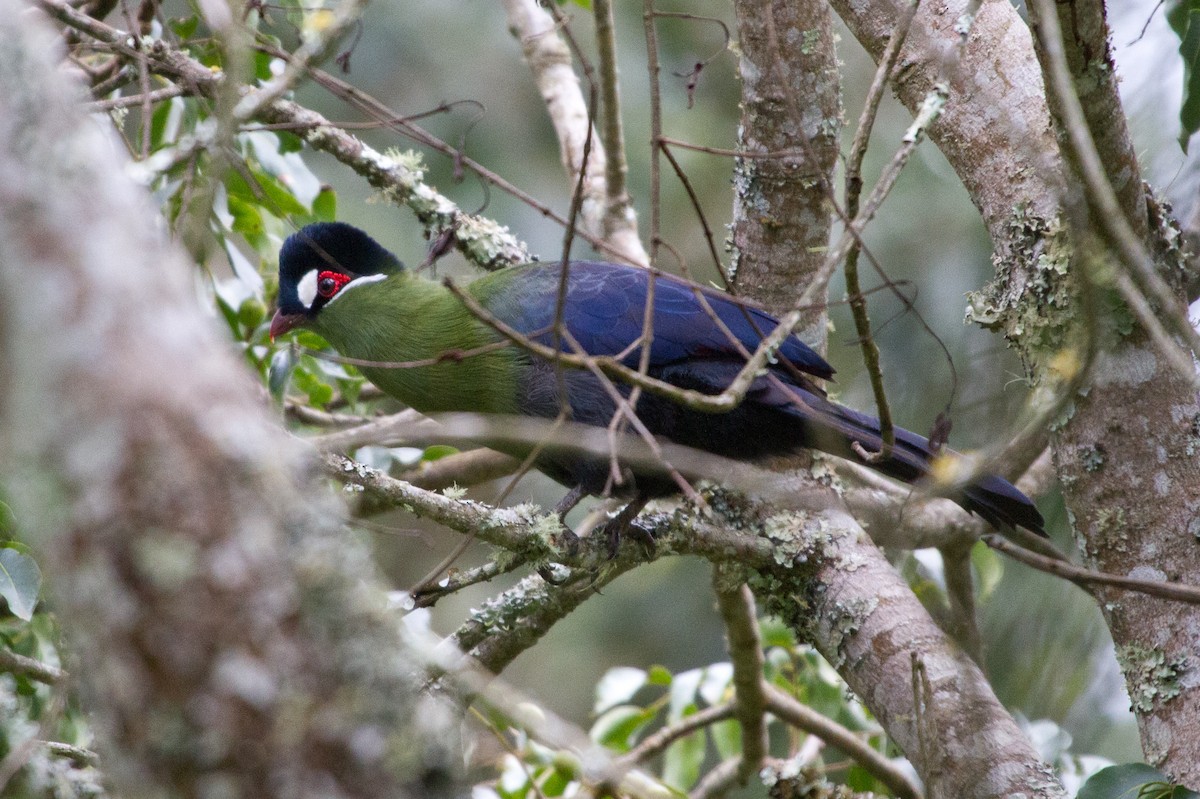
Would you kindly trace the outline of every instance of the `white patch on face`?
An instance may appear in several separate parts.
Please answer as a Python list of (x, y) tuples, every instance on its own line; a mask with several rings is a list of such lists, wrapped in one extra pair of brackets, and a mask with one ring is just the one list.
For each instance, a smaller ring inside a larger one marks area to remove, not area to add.
[(297, 285), (297, 291), (299, 299), (305, 308), (310, 308), (317, 295), (318, 272), (315, 270), (309, 270), (300, 280)]
[[(384, 280), (388, 276), (385, 274), (375, 274), (356, 278), (345, 284), (337, 294), (330, 298), (326, 305), (331, 304), (339, 298), (355, 287), (377, 282)], [(314, 292), (315, 290), (315, 281), (314, 283)]]

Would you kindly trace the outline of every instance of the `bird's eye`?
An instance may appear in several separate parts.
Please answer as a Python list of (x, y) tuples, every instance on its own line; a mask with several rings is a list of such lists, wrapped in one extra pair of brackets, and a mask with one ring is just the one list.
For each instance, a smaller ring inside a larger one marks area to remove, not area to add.
[(344, 285), (350, 281), (349, 277), (340, 273), (329, 271), (324, 271), (319, 275), (317, 283), (317, 291), (320, 296), (327, 299), (333, 297), (340, 289)]

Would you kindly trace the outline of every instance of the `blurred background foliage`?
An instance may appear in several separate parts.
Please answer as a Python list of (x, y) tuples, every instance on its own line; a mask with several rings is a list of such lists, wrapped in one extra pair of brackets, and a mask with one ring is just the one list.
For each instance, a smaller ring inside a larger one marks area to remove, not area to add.
[[(955, 448), (970, 449), (1003, 434), (1024, 397), (1023, 367), (998, 337), (963, 323), (965, 295), (991, 278), (989, 241), (970, 198), (933, 144), (923, 144), (866, 234), (866, 243), (891, 280), (912, 299), (911, 307), (884, 291), (871, 294), (871, 311), (894, 415), (907, 428), (924, 431), (948, 405)], [(542, 103), (498, 3), (375, 0), (352, 36), (345, 79), (403, 116), (415, 116), (450, 103), (450, 111), (421, 118), (420, 124), (565, 216), (571, 193)], [(713, 701), (703, 693), (727, 657), (706, 562), (672, 557), (634, 570), (578, 610), (511, 666), (504, 676), (559, 714), (591, 724), (619, 751), (661, 711), (668, 718)], [(423, 261), (427, 245), (420, 225), (330, 156), (304, 150), (291, 134), (259, 132), (238, 135), (236, 145), (247, 170), (228, 170), (201, 215), (209, 236), (183, 237), (210, 272), (202, 282), (215, 308), (264, 380), (279, 350), (268, 345), (265, 324), (273, 297), (275, 258), (281, 238), (312, 219), (340, 218), (365, 228), (412, 266)], [(1089, 753), (1117, 761), (1140, 760), (1137, 736), (1107, 633), (1095, 605), (1078, 588), (981, 551), (976, 558), (987, 671), (1003, 704), (1020, 712), (1047, 758), (1062, 765), (1064, 753)], [(1127, 108), (1149, 180), (1171, 197), (1189, 197), (1198, 184), (1177, 143), (1182, 68), (1161, 10), (1150, 2), (1111, 2)], [(665, 135), (724, 150), (735, 146), (739, 107), (736, 50), (727, 46), (722, 25), (700, 19), (658, 21)], [(617, 28), (631, 195), (645, 227), (648, 220), (649, 97), (641, 6), (617, 4)], [(536, 210), (468, 175), (460, 179), (451, 158), (426, 150), (427, 181), (460, 205), (506, 224), (541, 259), (560, 257), (563, 231)], [(383, 568), (398, 588), (412, 587), (459, 542), (456, 535), (397, 512), (365, 520), (356, 534), (371, 536)], [(813, 655), (768, 623), (768, 663), (849, 723), (869, 730), (871, 722)], [(660, 267), (706, 281), (717, 280), (697, 216), (677, 179), (663, 171), (663, 236), (682, 256), (680, 265), (664, 249)], [(830, 287), (829, 359), (839, 371), (833, 392), (848, 406), (873, 408), (839, 281)], [(680, 149), (676, 153), (702, 202), (708, 225), (722, 238), (732, 210), (730, 158)], [(319, 408), (338, 396), (355, 401), (363, 384), (353, 370), (302, 356), (292, 377), (290, 393)], [(388, 127), (357, 127), (368, 120), (343, 101), (310, 82), (296, 89), (295, 100), (348, 127), (378, 150), (419, 148)], [(875, 66), (845, 31), (840, 37), (847, 144)], [(890, 96), (884, 101), (863, 175), (869, 187), (912, 119)], [(29, 624), (7, 617), (0, 635), (10, 650), (44, 654), (57, 664), (54, 629), (42, 608)], [(195, 101), (178, 99), (159, 104), (152, 120), (153, 149), (168, 147), (199, 121)], [(895, 553), (896, 562), (930, 605), (944, 602), (940, 559), (935, 552)], [(428, 620), (441, 633), (453, 632), (472, 608), (511, 583), (505, 578), (444, 598)], [(151, 183), (174, 223), (192, 198), (184, 164)], [(262, 29), (293, 49), (306, 14), (267, 5)], [(180, 3), (163, 6), (178, 37), (194, 40), (192, 54), (217, 61), (193, 22), (196, 10)], [(524, 478), (507, 500), (553, 506), (564, 490), (537, 474)], [(728, 2), (660, 0), (658, 8), (734, 23)], [(592, 59), (590, 14), (581, 4), (560, 6), (587, 58)], [(1062, 504), (1054, 494), (1039, 499), (1057, 545), (1072, 547)], [(45, 687), (22, 681), (0, 683), (0, 702), (46, 702)], [(510, 762), (495, 790), (507, 797), (526, 794), (528, 771)], [(362, 451), (358, 457), (386, 467), (444, 453)], [(115, 116), (135, 154), (142, 129), (137, 108)], [(470, 276), (475, 270), (453, 253), (436, 264), (441, 272)], [(565, 786), (571, 775), (548, 755), (543, 771)], [(485, 547), (475, 544), (457, 565), (463, 569), (489, 557)], [(505, 485), (503, 481), (471, 490), (479, 499), (493, 500)], [(86, 733), (73, 726), (59, 737), (86, 746)], [(687, 81), (699, 63), (705, 64), (690, 98)], [(258, 58), (258, 77), (269, 75), (270, 60)], [(731, 744), (714, 733), (711, 754)], [(675, 766), (706, 756), (702, 745)], [(577, 240), (573, 256), (595, 255)], [(867, 287), (880, 285), (879, 276), (864, 274)]]

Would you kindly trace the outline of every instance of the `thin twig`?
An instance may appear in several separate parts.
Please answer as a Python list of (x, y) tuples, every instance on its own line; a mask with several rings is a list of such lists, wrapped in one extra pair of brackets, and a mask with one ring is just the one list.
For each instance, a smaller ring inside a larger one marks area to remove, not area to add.
[(612, 0), (593, 0), (592, 6), (595, 25), (595, 39), (598, 57), (600, 81), (600, 93), (603, 123), (600, 129), (607, 156), (606, 171), (606, 206), (604, 216), (604, 236), (608, 237), (610, 229), (627, 228), (634, 214), (626, 187), (627, 168), (623, 128), (620, 115), (621, 109)]
[[(848, 157), (845, 170), (846, 214), (852, 218), (858, 215), (862, 185), (861, 170), (876, 115), (889, 78), (918, 7), (919, 0), (911, 0), (902, 11), (882, 56), (870, 87)], [(844, 272), (847, 294), (865, 366), (873, 391), (880, 427), (881, 448), (878, 452), (866, 454), (867, 462), (878, 462), (889, 458), (895, 442), (894, 426), (884, 384), (879, 348), (872, 335), (866, 296), (862, 292), (858, 271), (859, 246), (851, 246), (846, 257)]]
[(735, 705), (732, 701), (702, 709), (660, 729), (645, 738), (632, 749), (617, 759), (614, 764), (618, 769), (632, 767), (660, 754), (676, 741), (713, 724), (734, 717), (735, 713)]
[(299, 47), (290, 55), (282, 72), (256, 90), (243, 94), (232, 111), (232, 117), (236, 122), (241, 123), (257, 116), (263, 108), (279, 99), (297, 84), (301, 78), (310, 72), (313, 65), (324, 61), (331, 55), (342, 35), (352, 26), (359, 22), (366, 7), (366, 0), (342, 0), (331, 13), (323, 10), (317, 13), (329, 13), (327, 24), (311, 28)]
[(650, 141), (650, 165), (649, 200), (651, 212), (650, 239), (650, 263), (657, 264), (657, 252), (661, 238), (661, 168), (659, 156), (659, 149), (662, 135), (662, 118), (659, 56), (656, 29), (654, 0), (643, 0), (643, 26), (647, 58), (647, 73), (649, 81)]
[(512, 456), (489, 449), (479, 448), (448, 455), (433, 461), (423, 461), (419, 466), (399, 475), (399, 478), (423, 488), (437, 490), (455, 485), (466, 487), (493, 480), (510, 475), (520, 466), (520, 461)]
[(763, 688), (768, 710), (785, 722), (819, 737), (827, 743), (840, 749), (862, 766), (866, 771), (889, 787), (897, 796), (906, 799), (921, 799), (921, 793), (904, 772), (895, 767), (886, 757), (871, 747), (852, 731), (808, 707), (772, 685), (766, 684)]
[[(140, 89), (141, 105), (140, 133), (141, 139), (140, 159), (144, 160), (149, 156), (152, 144), (151, 138), (152, 130), (152, 109), (150, 75), (146, 57), (144, 52), (139, 52), (137, 63), (138, 80)], [(126, 0), (121, 0), (120, 7), (130, 31), (137, 29), (132, 14), (129, 9)], [(133, 40), (138, 49), (142, 50), (144, 39), (138, 38)]]
[(982, 538), (988, 546), (1038, 570), (1067, 579), (1094, 595), (1093, 586), (1112, 586), (1164, 599), (1192, 604), (1200, 604), (1200, 587), (1173, 582), (1137, 579), (1094, 571), (1035, 553), (1006, 540), (995, 534), (987, 534)]
[(147, 95), (138, 94), (98, 100), (85, 104), (85, 108), (90, 112), (102, 112), (125, 108), (137, 105), (142, 105), (146, 102), (155, 103), (187, 94), (184, 88), (176, 84), (171, 85), (152, 91)]
[(35, 659), (15, 653), (5, 648), (0, 647), (0, 672), (6, 672), (51, 685), (58, 683), (67, 678), (67, 673), (59, 668)]

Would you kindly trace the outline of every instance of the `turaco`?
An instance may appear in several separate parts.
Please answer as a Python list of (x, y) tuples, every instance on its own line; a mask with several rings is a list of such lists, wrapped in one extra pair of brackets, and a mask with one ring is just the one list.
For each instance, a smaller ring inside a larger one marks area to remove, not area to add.
[[(385, 392), (416, 410), (499, 413), (551, 419), (559, 414), (562, 390), (574, 421), (604, 427), (612, 420), (616, 405), (598, 378), (585, 369), (562, 369), (518, 346), (484, 346), (506, 340), (445, 285), (408, 272), (398, 259), (361, 230), (343, 223), (316, 223), (288, 237), (280, 252), (279, 306), (269, 329), (273, 338), (301, 325), (318, 333), (345, 356), (375, 362), (408, 362), (485, 349), (480, 353), (413, 368), (362, 367), (363, 374)], [(618, 357), (629, 367), (638, 368), (649, 283), (653, 274), (653, 330), (647, 374), (666, 383), (708, 394), (723, 392), (745, 361), (741, 348), (752, 353), (777, 320), (722, 293), (641, 268), (600, 262), (570, 262), (562, 320), (569, 336), (589, 355)], [(814, 379), (830, 379), (834, 370), (798, 337), (790, 335), (735, 409), (724, 413), (700, 412), (644, 390), (635, 407), (640, 420), (655, 436), (729, 458), (747, 460), (813, 448), (863, 463), (852, 444), (876, 453), (882, 446), (878, 419), (829, 401)], [(531, 263), (494, 272), (468, 283), (463, 291), (498, 321), (544, 345), (552, 346), (561, 271), (558, 263)], [(1006, 480), (988, 474), (965, 488), (955, 501), (998, 527), (1019, 526), (1044, 535), (1042, 517), (1031, 501)], [(538, 469), (573, 489), (559, 509), (564, 510), (581, 496), (610, 490), (609, 460), (551, 448), (536, 459)], [(913, 484), (928, 474), (932, 455), (928, 439), (897, 427), (890, 457), (867, 465), (893, 478)], [(662, 472), (635, 471), (621, 489), (629, 500), (627, 520), (651, 498), (678, 490)], [(631, 387), (617, 381), (618, 390), (627, 395)]]

